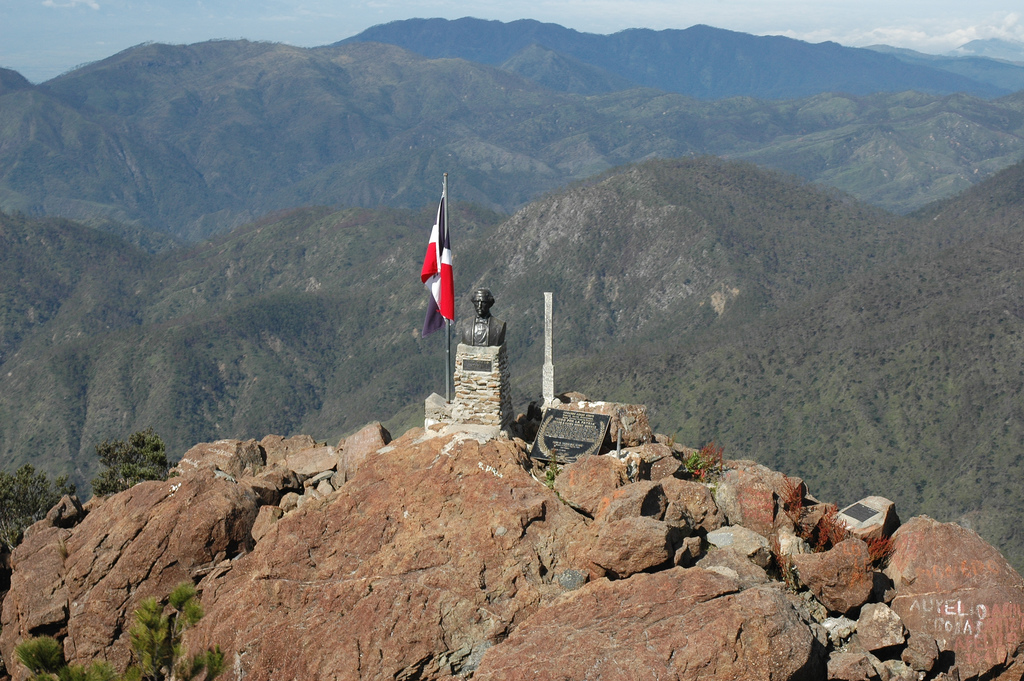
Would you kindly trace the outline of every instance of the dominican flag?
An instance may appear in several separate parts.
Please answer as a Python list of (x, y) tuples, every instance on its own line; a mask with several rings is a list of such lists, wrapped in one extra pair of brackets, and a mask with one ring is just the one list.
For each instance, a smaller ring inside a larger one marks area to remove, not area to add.
[(421, 279), (428, 292), (428, 307), (421, 336), (426, 336), (444, 327), (445, 320), (454, 321), (454, 292), (452, 260), (448, 230), (445, 220), (446, 214), (445, 208), (446, 196), (442, 195), (437, 219), (432, 228), (421, 273)]

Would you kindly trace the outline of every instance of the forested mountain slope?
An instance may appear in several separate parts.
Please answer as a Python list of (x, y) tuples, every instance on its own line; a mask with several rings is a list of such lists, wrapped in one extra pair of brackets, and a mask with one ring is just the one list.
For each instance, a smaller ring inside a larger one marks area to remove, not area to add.
[[(554, 91), (506, 70), (455, 59), (428, 59), (389, 45), (358, 43), (311, 49), (243, 41), (219, 41), (185, 46), (141, 45), (34, 87), (9, 71), (0, 92), (0, 209), (36, 215), (57, 215), (109, 226), (113, 220), (194, 242), (277, 210), (310, 205), (418, 208), (438, 195), (437, 176), (451, 172), (455, 197), (509, 213), (544, 194), (607, 169), (646, 158), (710, 154), (745, 159), (844, 190), (876, 205), (904, 213), (963, 189), (1024, 156), (1024, 95), (988, 101), (964, 95), (878, 94), (862, 97), (826, 93), (799, 100), (769, 101), (743, 98), (707, 102), (651, 89), (632, 89), (591, 96)], [(525, 73), (557, 61), (564, 74), (566, 61), (544, 53), (524, 56), (515, 68)], [(572, 79), (583, 90), (609, 78), (576, 62)]]

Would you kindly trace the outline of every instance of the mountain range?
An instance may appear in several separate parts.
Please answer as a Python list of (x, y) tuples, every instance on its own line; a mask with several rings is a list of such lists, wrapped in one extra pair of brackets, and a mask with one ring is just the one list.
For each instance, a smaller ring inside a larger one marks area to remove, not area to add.
[[(799, 99), (706, 99), (647, 86), (569, 47), (595, 38), (534, 22), (501, 25), (427, 21), (378, 29), (452, 32), (477, 27), (490, 41), (450, 41), (500, 64), (419, 55), (400, 46), (356, 40), (314, 49), (242, 41), (140, 46), (35, 86), (12, 71), (0, 71), (0, 327), (0, 460), (9, 471), (28, 461), (49, 472), (69, 472), (83, 490), (96, 471), (95, 444), (153, 426), (176, 457), (196, 441), (305, 432), (330, 441), (378, 418), (398, 433), (422, 419), (422, 399), (444, 384), (440, 337), (418, 337), (426, 301), (416, 277), (444, 171), (451, 172), (459, 315), (472, 313), (465, 296), (477, 285), (489, 285), (498, 298), (494, 313), (509, 321), (515, 404), (520, 410), (539, 393), (543, 290), (556, 293), (556, 377), (558, 388), (650, 406), (655, 427), (689, 445), (715, 440), (734, 458), (752, 458), (799, 475), (840, 503), (874, 492), (896, 500), (901, 510), (974, 526), (1019, 566), (1024, 564), (1024, 536), (1020, 533), (1022, 373), (1018, 368), (1024, 291), (1019, 287), (1024, 206), (1024, 91), (993, 100), (965, 94), (816, 92)], [(623, 57), (697, 37), (721, 48), (736, 63), (839, 49), (697, 29), (616, 34)], [(772, 77), (710, 70), (723, 86), (791, 82), (791, 74), (774, 61)], [(885, 64), (919, 57), (858, 51), (839, 59)], [(543, 45), (545, 31), (562, 38), (561, 45)]]
[[(540, 80), (524, 69), (524, 63), (539, 71), (557, 90), (559, 81), (579, 87), (568, 74), (583, 67), (608, 73), (608, 81), (590, 92), (624, 89), (630, 84), (684, 94), (704, 100), (743, 96), (765, 99), (797, 99), (828, 91), (856, 95), (913, 90), (933, 94), (966, 93), (989, 98), (1024, 90), (1024, 66), (977, 56), (959, 63), (956, 57), (932, 61), (907, 57), (912, 51), (885, 51), (846, 47), (833, 42), (813, 44), (781, 36), (756, 36), (699, 24), (683, 30), (628, 29), (609, 35), (584, 33), (558, 25), (525, 19), (506, 23), (465, 17), (457, 20), (435, 19), (408, 19), (375, 26), (338, 44), (371, 41), (392, 44), (431, 58), (457, 58), (500, 67)], [(560, 55), (563, 61), (541, 60), (537, 48)]]
[[(445, 170), (459, 178), (454, 196), (507, 213), (544, 194), (612, 167), (648, 158), (710, 154), (748, 160), (842, 190), (887, 209), (905, 213), (950, 195), (1019, 160), (1024, 152), (1024, 96), (1020, 92), (993, 100), (962, 94), (886, 93), (885, 83), (858, 66), (850, 69), (872, 94), (856, 95), (821, 91), (837, 83), (802, 81), (800, 92), (816, 92), (796, 100), (754, 99), (762, 82), (796, 82), (803, 61), (828, 62), (830, 51), (851, 49), (762, 38), (698, 27), (684, 33), (720, 43), (722, 62), (708, 82), (734, 84), (744, 96), (712, 101), (632, 84), (632, 80), (570, 54), (531, 42), (509, 56), (502, 67), (447, 58), (428, 58), (391, 45), (355, 41), (314, 49), (241, 41), (218, 41), (187, 46), (141, 45), (34, 87), (13, 71), (0, 73), (0, 209), (71, 218), (100, 226), (129, 225), (136, 240), (160, 249), (175, 240), (196, 241), (278, 210), (310, 205), (418, 208), (437, 197), (435, 179)], [(895, 57), (857, 49), (856, 60), (889, 64), (875, 74), (903, 73)], [(634, 35), (638, 59), (670, 36), (641, 31)], [(744, 74), (729, 65), (756, 63), (778, 71), (775, 75)], [(554, 27), (527, 22), (524, 41)]]
[[(527, 206), (509, 218), (461, 202), (452, 207), (459, 315), (471, 313), (467, 294), (482, 284), (496, 293), (495, 313), (508, 322), (516, 407), (536, 399), (540, 388), (542, 291), (556, 292), (556, 385), (602, 398), (647, 403), (656, 428), (694, 446), (714, 439), (732, 456), (785, 465), (843, 503), (872, 492), (896, 500), (901, 510), (970, 523), (1019, 564), (1024, 555), (1016, 505), (1024, 480), (1018, 467), (1024, 374), (1017, 368), (1024, 296), (1020, 283), (1024, 164), (1017, 164), (963, 194), (912, 216), (898, 217), (843, 195), (745, 164), (705, 158), (653, 161), (609, 172)], [(396, 433), (422, 419), (422, 398), (443, 386), (442, 339), (418, 337), (425, 299), (416, 276), (432, 214), (430, 210), (322, 209), (281, 212), (200, 245), (151, 255), (110, 234), (61, 220), (3, 216), (4, 354), (0, 370), (0, 454), (9, 468), (31, 461), (47, 470), (70, 472), (80, 484), (96, 472), (93, 448), (99, 441), (153, 425), (177, 455), (195, 441), (304, 432), (329, 441), (383, 415)]]

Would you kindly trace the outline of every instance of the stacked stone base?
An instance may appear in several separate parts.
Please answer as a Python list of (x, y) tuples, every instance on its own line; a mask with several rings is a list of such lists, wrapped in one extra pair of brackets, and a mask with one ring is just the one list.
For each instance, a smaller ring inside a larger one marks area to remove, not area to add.
[(457, 348), (454, 377), (455, 396), (451, 409), (451, 418), (454, 422), (498, 427), (505, 431), (513, 420), (507, 351), (505, 346), (476, 347), (460, 343)]

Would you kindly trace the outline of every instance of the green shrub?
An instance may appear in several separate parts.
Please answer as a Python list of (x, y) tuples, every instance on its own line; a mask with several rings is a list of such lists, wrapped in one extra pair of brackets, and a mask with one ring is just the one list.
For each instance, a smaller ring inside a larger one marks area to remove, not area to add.
[(59, 501), (62, 495), (75, 493), (75, 486), (67, 483), (67, 476), (58, 477), (52, 484), (44, 472), (37, 473), (32, 465), (26, 464), (12, 474), (0, 471), (0, 543), (12, 550), (21, 540), (24, 530), (30, 525), (44, 517), (49, 509)]
[(66, 664), (61, 643), (49, 637), (41, 637), (28, 640), (16, 647), (16, 656), (33, 674), (28, 681), (144, 681), (191, 681), (205, 672), (205, 681), (212, 681), (224, 671), (224, 656), (218, 646), (190, 657), (181, 645), (184, 632), (203, 618), (203, 610), (196, 598), (196, 591), (192, 583), (179, 584), (167, 598), (171, 613), (164, 615), (165, 606), (154, 598), (144, 599), (135, 613), (135, 622), (129, 632), (133, 655), (133, 665), (120, 677), (108, 663), (93, 663), (90, 667)]
[(147, 480), (166, 480), (169, 468), (164, 443), (161, 438), (150, 428), (132, 434), (127, 441), (117, 440), (106, 440), (95, 447), (101, 464), (106, 468), (92, 482), (93, 493), (98, 496), (105, 496), (125, 490), (140, 482)]

